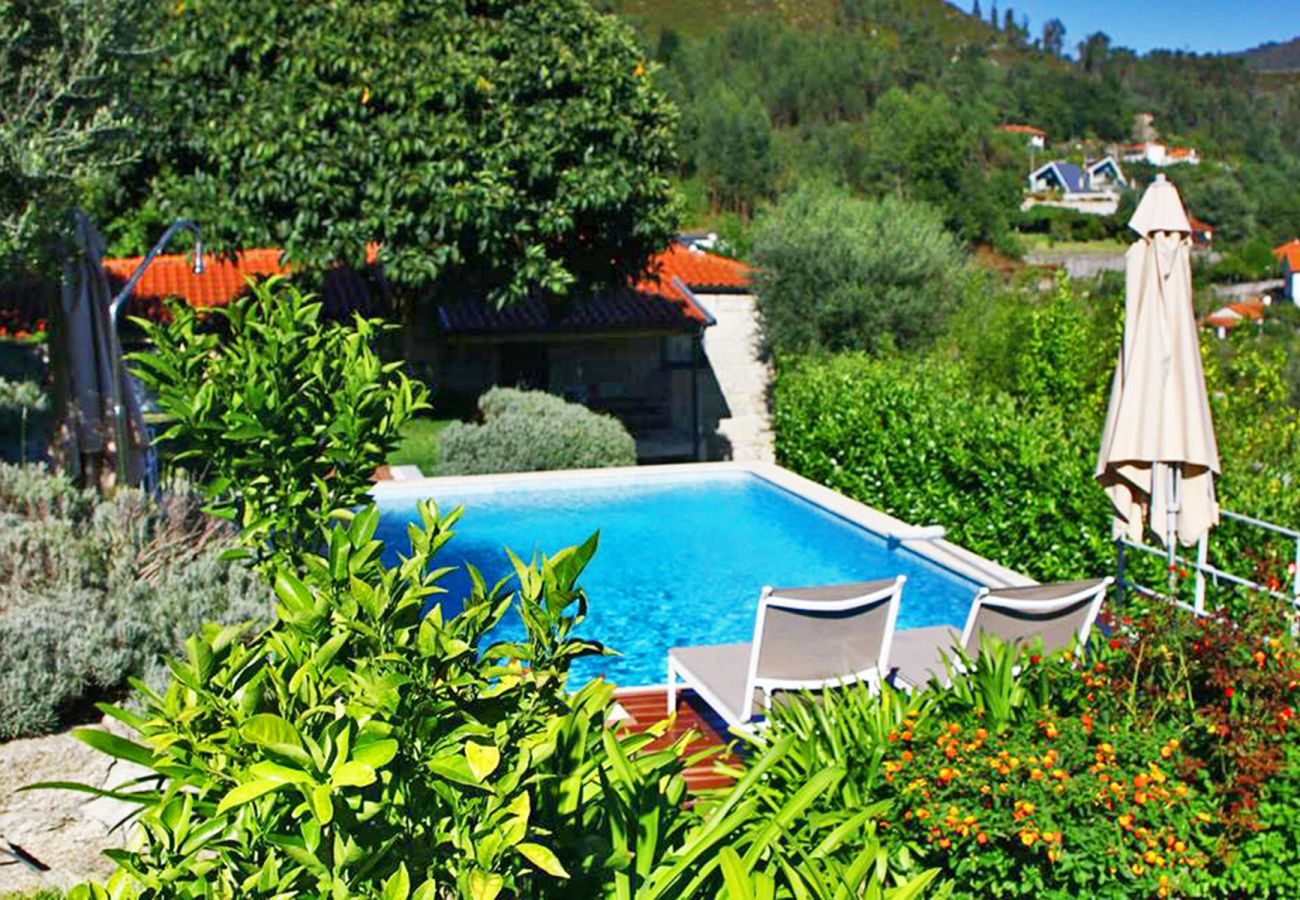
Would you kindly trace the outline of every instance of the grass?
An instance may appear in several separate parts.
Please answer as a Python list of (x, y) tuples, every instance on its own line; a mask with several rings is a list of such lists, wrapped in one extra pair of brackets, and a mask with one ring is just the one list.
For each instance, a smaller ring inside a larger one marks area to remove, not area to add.
[(1046, 251), (1065, 253), (1111, 255), (1124, 252), (1128, 246), (1122, 242), (1114, 239), (1102, 239), (1079, 241), (1061, 241), (1053, 242), (1049, 235), (1035, 234), (1020, 234), (1019, 238), (1027, 252)]
[(407, 423), (402, 429), (400, 443), (389, 455), (386, 461), (389, 466), (402, 465), (417, 465), (425, 475), (433, 474), (439, 458), (438, 435), (455, 419), (416, 418)]

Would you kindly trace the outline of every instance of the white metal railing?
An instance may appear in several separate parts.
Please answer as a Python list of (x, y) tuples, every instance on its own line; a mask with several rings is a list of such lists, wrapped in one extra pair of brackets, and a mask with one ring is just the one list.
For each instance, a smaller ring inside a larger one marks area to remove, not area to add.
[[(1122, 538), (1117, 540), (1117, 567), (1116, 584), (1117, 596), (1122, 598), (1128, 588), (1146, 596), (1157, 597), (1168, 596), (1172, 602), (1199, 615), (1206, 614), (1205, 597), (1207, 584), (1212, 582), (1216, 586), (1223, 584), (1267, 594), (1290, 602), (1295, 609), (1300, 610), (1300, 531), (1246, 515), (1221, 510), (1220, 518), (1234, 521), (1278, 535), (1294, 543), (1291, 568), (1291, 590), (1287, 591), (1261, 584), (1211, 564), (1208, 560), (1210, 532), (1203, 535), (1196, 547), (1195, 560), (1180, 556), (1176, 545), (1172, 548), (1162, 548)], [(1162, 591), (1126, 579), (1126, 553), (1129, 549), (1164, 559), (1170, 567), (1171, 577), (1175, 570), (1187, 569), (1195, 573), (1193, 602), (1189, 604), (1178, 599), (1176, 593), (1167, 589)]]

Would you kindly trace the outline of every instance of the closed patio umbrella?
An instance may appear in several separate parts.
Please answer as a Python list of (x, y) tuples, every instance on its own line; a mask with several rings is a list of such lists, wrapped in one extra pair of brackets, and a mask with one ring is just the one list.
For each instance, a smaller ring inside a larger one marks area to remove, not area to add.
[[(56, 376), (56, 401), (62, 417), (55, 439), (55, 457), (74, 478), (85, 484), (107, 485), (114, 475), (113, 454), (117, 452), (114, 436), (112, 392), (113, 366), (124, 366), (120, 356), (114, 353), (108, 330), (111, 326), (109, 308), (113, 295), (102, 266), (105, 250), (103, 239), (85, 214), (78, 209), (73, 215), (72, 251), (66, 264), (60, 304), (54, 312), (51, 345)], [(126, 475), (129, 482), (138, 483), (143, 470), (143, 454), (146, 441), (140, 408), (128, 391), (125, 401), (128, 439)]]
[(1197, 543), (1220, 518), (1213, 479), (1221, 470), (1205, 384), (1193, 307), (1190, 264), (1191, 228), (1176, 187), (1159, 174), (1143, 197), (1129, 224), (1141, 237), (1126, 253), (1126, 299), (1124, 336), (1110, 398), (1096, 474), (1114, 504), (1114, 535), (1139, 543), (1147, 526), (1168, 546), (1172, 561), (1176, 540), (1187, 546)]

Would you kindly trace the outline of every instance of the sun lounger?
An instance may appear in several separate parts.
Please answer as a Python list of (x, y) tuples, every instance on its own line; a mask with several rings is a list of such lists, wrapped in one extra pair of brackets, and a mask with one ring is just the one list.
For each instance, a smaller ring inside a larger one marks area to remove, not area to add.
[(905, 576), (892, 579), (824, 587), (779, 589), (765, 588), (760, 598), (752, 642), (675, 648), (668, 653), (668, 712), (675, 711), (679, 679), (698, 693), (730, 726), (746, 730), (758, 723), (776, 692), (823, 689), (857, 681), (878, 684), (888, 670), (890, 648)]
[(993, 590), (984, 587), (976, 595), (963, 630), (942, 626), (898, 630), (891, 649), (892, 677), (895, 685), (909, 689), (923, 686), (932, 676), (947, 681), (944, 656), (959, 667), (956, 648), (960, 647), (972, 658), (978, 653), (981, 634), (993, 635), (1005, 642), (1028, 644), (1040, 638), (1044, 652), (1050, 653), (1086, 642), (1112, 578), (1057, 583)]

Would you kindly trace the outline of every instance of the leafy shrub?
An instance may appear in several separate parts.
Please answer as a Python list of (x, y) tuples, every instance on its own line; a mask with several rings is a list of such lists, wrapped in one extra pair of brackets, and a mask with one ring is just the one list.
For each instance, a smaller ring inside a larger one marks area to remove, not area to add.
[(328, 510), (362, 502), (372, 474), (396, 445), (402, 424), (426, 406), (424, 389), (399, 372), (400, 363), (382, 363), (372, 346), (382, 328), (380, 321), (356, 318), (350, 326), (322, 322), (322, 305), (276, 278), (255, 287), (251, 297), (203, 314), (184, 304), (172, 305), (166, 323), (138, 320), (153, 348), (132, 356), (135, 374), (156, 395), (158, 406), (171, 422), (157, 440), (172, 450), (168, 463), (188, 469), (210, 501), (209, 512), (237, 523), (243, 544), (259, 563), (280, 553), (294, 558), (318, 534)]
[(794, 471), (909, 522), (944, 524), (952, 541), (1029, 575), (1048, 579), (1091, 575), (1110, 564), (1109, 504), (1092, 479), (1096, 449), (1078, 433), (1076, 424), (1056, 408), (1024, 409), (1006, 394), (989, 394), (970, 383), (962, 372), (943, 360), (909, 360), (907, 364), (849, 354), (825, 359), (782, 360), (778, 368), (774, 409), (777, 459)]
[(770, 730), (751, 741), (759, 758), (777, 744), (792, 742), (796, 748), (767, 770), (763, 790), (783, 795), (799, 788), (823, 758), (839, 760), (846, 771), (841, 783), (818, 797), (812, 815), (862, 806), (865, 797), (891, 806), (873, 816), (888, 851), (919, 866), (936, 866), (956, 897), (1187, 896), (1218, 896), (1213, 886), (1227, 866), (1219, 792), (1201, 775), (1205, 745), (1178, 716), (1125, 717), (1117, 700), (1128, 688), (1103, 659), (1087, 660), (1074, 651), (1045, 657), (1026, 647), (1005, 647), (989, 641), (947, 687), (935, 682), (911, 698), (885, 687), (877, 697), (858, 686), (817, 698), (797, 698), (772, 710)]
[(931, 208), (892, 197), (864, 201), (827, 189), (803, 189), (791, 195), (755, 224), (754, 255), (760, 269), (757, 293), (766, 341), (779, 353), (918, 347), (933, 341), (967, 289), (970, 276), (962, 249), (944, 228), (943, 221)]
[[(302, 578), (286, 565), (275, 572), (279, 619), (250, 638), (244, 626), (208, 627), (187, 641), (187, 659), (173, 666), (176, 679), (164, 693), (146, 692), (144, 714), (104, 707), (139, 733), (140, 743), (89, 729), (78, 733), (88, 744), (155, 770), (167, 782), (134, 784), (114, 795), (140, 804), (141, 846), (121, 853), (109, 886), (115, 897), (308, 895), (399, 898), (608, 895), (638, 898), (716, 896), (725, 886), (735, 897), (797, 881), (819, 898), (884, 886), (887, 867), (875, 840), (858, 834), (878, 807), (803, 822), (813, 799), (843, 776), (841, 768), (819, 771), (796, 795), (768, 808), (750, 792), (786, 747), (776, 747), (750, 778), (702, 815), (684, 804), (683, 751), (692, 735), (658, 752), (643, 752), (661, 731), (622, 737), (606, 725), (613, 688), (598, 680), (571, 694), (565, 690), (570, 660), (603, 648), (571, 637), (588, 603), (576, 581), (597, 546), (595, 539), (530, 564), (515, 560), (515, 591), (486, 586), (476, 572), (457, 615), (444, 617), (438, 582), (448, 571), (431, 565), (460, 512), (444, 515), (424, 503), (408, 556), (390, 570), (380, 562), (384, 546), (373, 538), (379, 512), (371, 506), (330, 531), (327, 556), (305, 555)], [(521, 643), (487, 645), (486, 635), (515, 604), (528, 631)], [(864, 851), (845, 866), (824, 860), (851, 834)], [(917, 895), (931, 873), (904, 882), (899, 897)], [(104, 888), (82, 887), (73, 897), (109, 897)]]
[(441, 460), (439, 474), (466, 474), (621, 466), (636, 464), (635, 442), (621, 423), (612, 416), (600, 414), (541, 391), (530, 391), (497, 387), (481, 396), (478, 406), (483, 420), (481, 424), (452, 423), (440, 434)]
[[(1290, 628), (1294, 617), (1284, 602), (1258, 596), (1230, 613), (1221, 610), (1203, 617), (1191, 617), (1164, 604), (1134, 604), (1122, 617), (1108, 616), (1111, 636), (1099, 655), (1107, 671), (1098, 686), (1108, 689), (1097, 702), (1098, 714), (1122, 722), (1151, 726), (1158, 722), (1176, 722), (1188, 733), (1187, 743), (1196, 754), (1205, 781), (1220, 798), (1222, 824), (1232, 839), (1258, 828), (1255, 809), (1261, 790), (1286, 767), (1286, 746), (1300, 733), (1296, 719), (1300, 709), (1300, 654)], [(1109, 714), (1104, 700), (1111, 699)]]
[(158, 685), (167, 679), (161, 660), (178, 649), (189, 632), (204, 622), (264, 617), (269, 610), (267, 591), (242, 566), (220, 558), (233, 540), (200, 513), (196, 499), (176, 494), (160, 504), (134, 491), (120, 491), (110, 500), (97, 500), (93, 494), (79, 490), (66, 478), (35, 467), (0, 466), (0, 677), (0, 740), (44, 734), (85, 713), (93, 699), (120, 694), (129, 676), (143, 677)]

